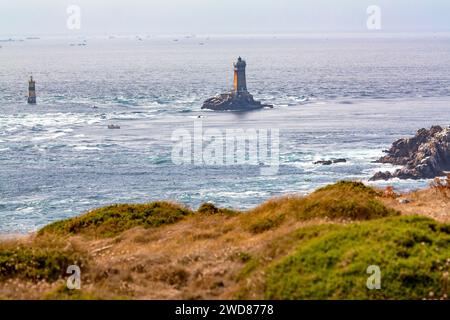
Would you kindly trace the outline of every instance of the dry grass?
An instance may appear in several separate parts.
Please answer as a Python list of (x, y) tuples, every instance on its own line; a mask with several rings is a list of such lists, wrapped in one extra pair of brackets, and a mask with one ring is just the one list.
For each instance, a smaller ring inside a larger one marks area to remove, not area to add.
[[(125, 219), (126, 224), (112, 220), (110, 210), (106, 230), (100, 222), (100, 233), (91, 222), (86, 224), (87, 232), (83, 230), (81, 221), (92, 221), (92, 217), (98, 218), (100, 208), (72, 221), (68, 220), (46, 229), (41, 236), (17, 240), (13, 247), (27, 243), (45, 248), (50, 245), (43, 242), (53, 238), (62, 239), (78, 252), (82, 252), (90, 260), (82, 269), (82, 291), (67, 291), (63, 278), (52, 281), (32, 281), (16, 276), (0, 282), (0, 298), (30, 299), (196, 299), (261, 298), (264, 289), (265, 267), (295, 251), (301, 240), (297, 231), (317, 226), (307, 237), (318, 236), (332, 225), (348, 225), (357, 220), (381, 219), (387, 216), (397, 216), (397, 210), (408, 213), (394, 198), (383, 197), (381, 193), (357, 183), (342, 183), (321, 189), (306, 198), (294, 196), (272, 199), (254, 209), (244, 213), (216, 208), (210, 204), (203, 204), (196, 213), (178, 206), (168, 205), (155, 214), (172, 217), (175, 209), (177, 220), (156, 225), (140, 224), (134, 219), (130, 220), (128, 215), (117, 215), (118, 219)], [(418, 192), (416, 201), (423, 201), (423, 206), (429, 209), (428, 201), (436, 201), (436, 196), (430, 198)], [(148, 204), (145, 210), (134, 216), (143, 221), (148, 221)], [(76, 225), (76, 233), (72, 227), (65, 236), (60, 230)]]
[(450, 173), (448, 174), (447, 174), (445, 178), (435, 178), (431, 184), (431, 188), (442, 195), (444, 197), (448, 199), (450, 199)]
[[(450, 191), (440, 188), (431, 188), (429, 189), (415, 191), (408, 194), (398, 195), (395, 197), (384, 197), (381, 199), (384, 204), (389, 207), (399, 211), (405, 215), (413, 215), (418, 214), (427, 216), (438, 221), (446, 223), (450, 222)], [(401, 200), (406, 200), (407, 203), (401, 203)]]

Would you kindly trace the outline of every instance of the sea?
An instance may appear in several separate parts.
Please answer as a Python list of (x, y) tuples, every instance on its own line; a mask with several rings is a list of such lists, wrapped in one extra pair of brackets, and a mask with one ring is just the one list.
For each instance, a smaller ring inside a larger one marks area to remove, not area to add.
[[(377, 182), (367, 181), (376, 171), (395, 170), (394, 166), (374, 163), (396, 139), (414, 135), (417, 130), (435, 125), (450, 125), (450, 33), (407, 34), (361, 33), (357, 34), (214, 35), (124, 35), (28, 38), (24, 37), (0, 38), (0, 235), (26, 234), (54, 221), (79, 215), (95, 208), (116, 203), (143, 203), (158, 200), (174, 201), (196, 209), (202, 202), (212, 202), (219, 206), (247, 210), (270, 198), (290, 194), (307, 194), (322, 186), (341, 180), (356, 180), (380, 187), (391, 185), (398, 191), (408, 191), (426, 187), (430, 181), (397, 180)], [(229, 129), (272, 130), (279, 132), (279, 168), (273, 175), (261, 175), (261, 164), (221, 164), (177, 163), (173, 160), (174, 132), (181, 129), (193, 133), (195, 124), (224, 133)], [(275, 107), (248, 112), (214, 112), (200, 109), (204, 100), (219, 93), (230, 92), (233, 79), (233, 63), (240, 56), (247, 61), (247, 88), (254, 98)], [(38, 104), (27, 105), (28, 78), (31, 74), (35, 78)], [(323, 166), (314, 161), (345, 158), (346, 162)], [(121, 126), (110, 130), (109, 125)]]

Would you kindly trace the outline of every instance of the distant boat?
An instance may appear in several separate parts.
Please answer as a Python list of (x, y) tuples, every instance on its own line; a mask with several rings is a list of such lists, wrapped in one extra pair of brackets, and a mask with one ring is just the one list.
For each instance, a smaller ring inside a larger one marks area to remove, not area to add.
[(40, 38), (38, 37), (27, 37), (26, 40), (40, 40)]
[(108, 129), (118, 129), (122, 128), (118, 125), (110, 124), (109, 126), (108, 124)]

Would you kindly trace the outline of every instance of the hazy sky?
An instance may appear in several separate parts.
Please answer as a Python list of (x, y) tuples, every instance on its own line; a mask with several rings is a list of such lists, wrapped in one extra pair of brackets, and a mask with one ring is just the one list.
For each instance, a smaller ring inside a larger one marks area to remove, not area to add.
[[(140, 33), (144, 34), (179, 33), (286, 33), (308, 31), (366, 31), (367, 9), (368, 5), (379, 5), (382, 11), (382, 31), (388, 32), (407, 31), (450, 31), (450, 0), (275, 0), (117, 0), (0, 0), (0, 35), (29, 34), (64, 34), (78, 32), (85, 34)], [(68, 15), (66, 11), (68, 6), (74, 4), (81, 8), (81, 31), (69, 31), (66, 26)]]

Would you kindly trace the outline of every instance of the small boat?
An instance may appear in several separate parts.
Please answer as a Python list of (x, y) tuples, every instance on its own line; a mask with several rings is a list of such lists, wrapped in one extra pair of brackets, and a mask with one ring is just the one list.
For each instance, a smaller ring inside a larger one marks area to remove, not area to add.
[(108, 129), (118, 129), (122, 128), (118, 125), (110, 124), (109, 126), (108, 124)]

